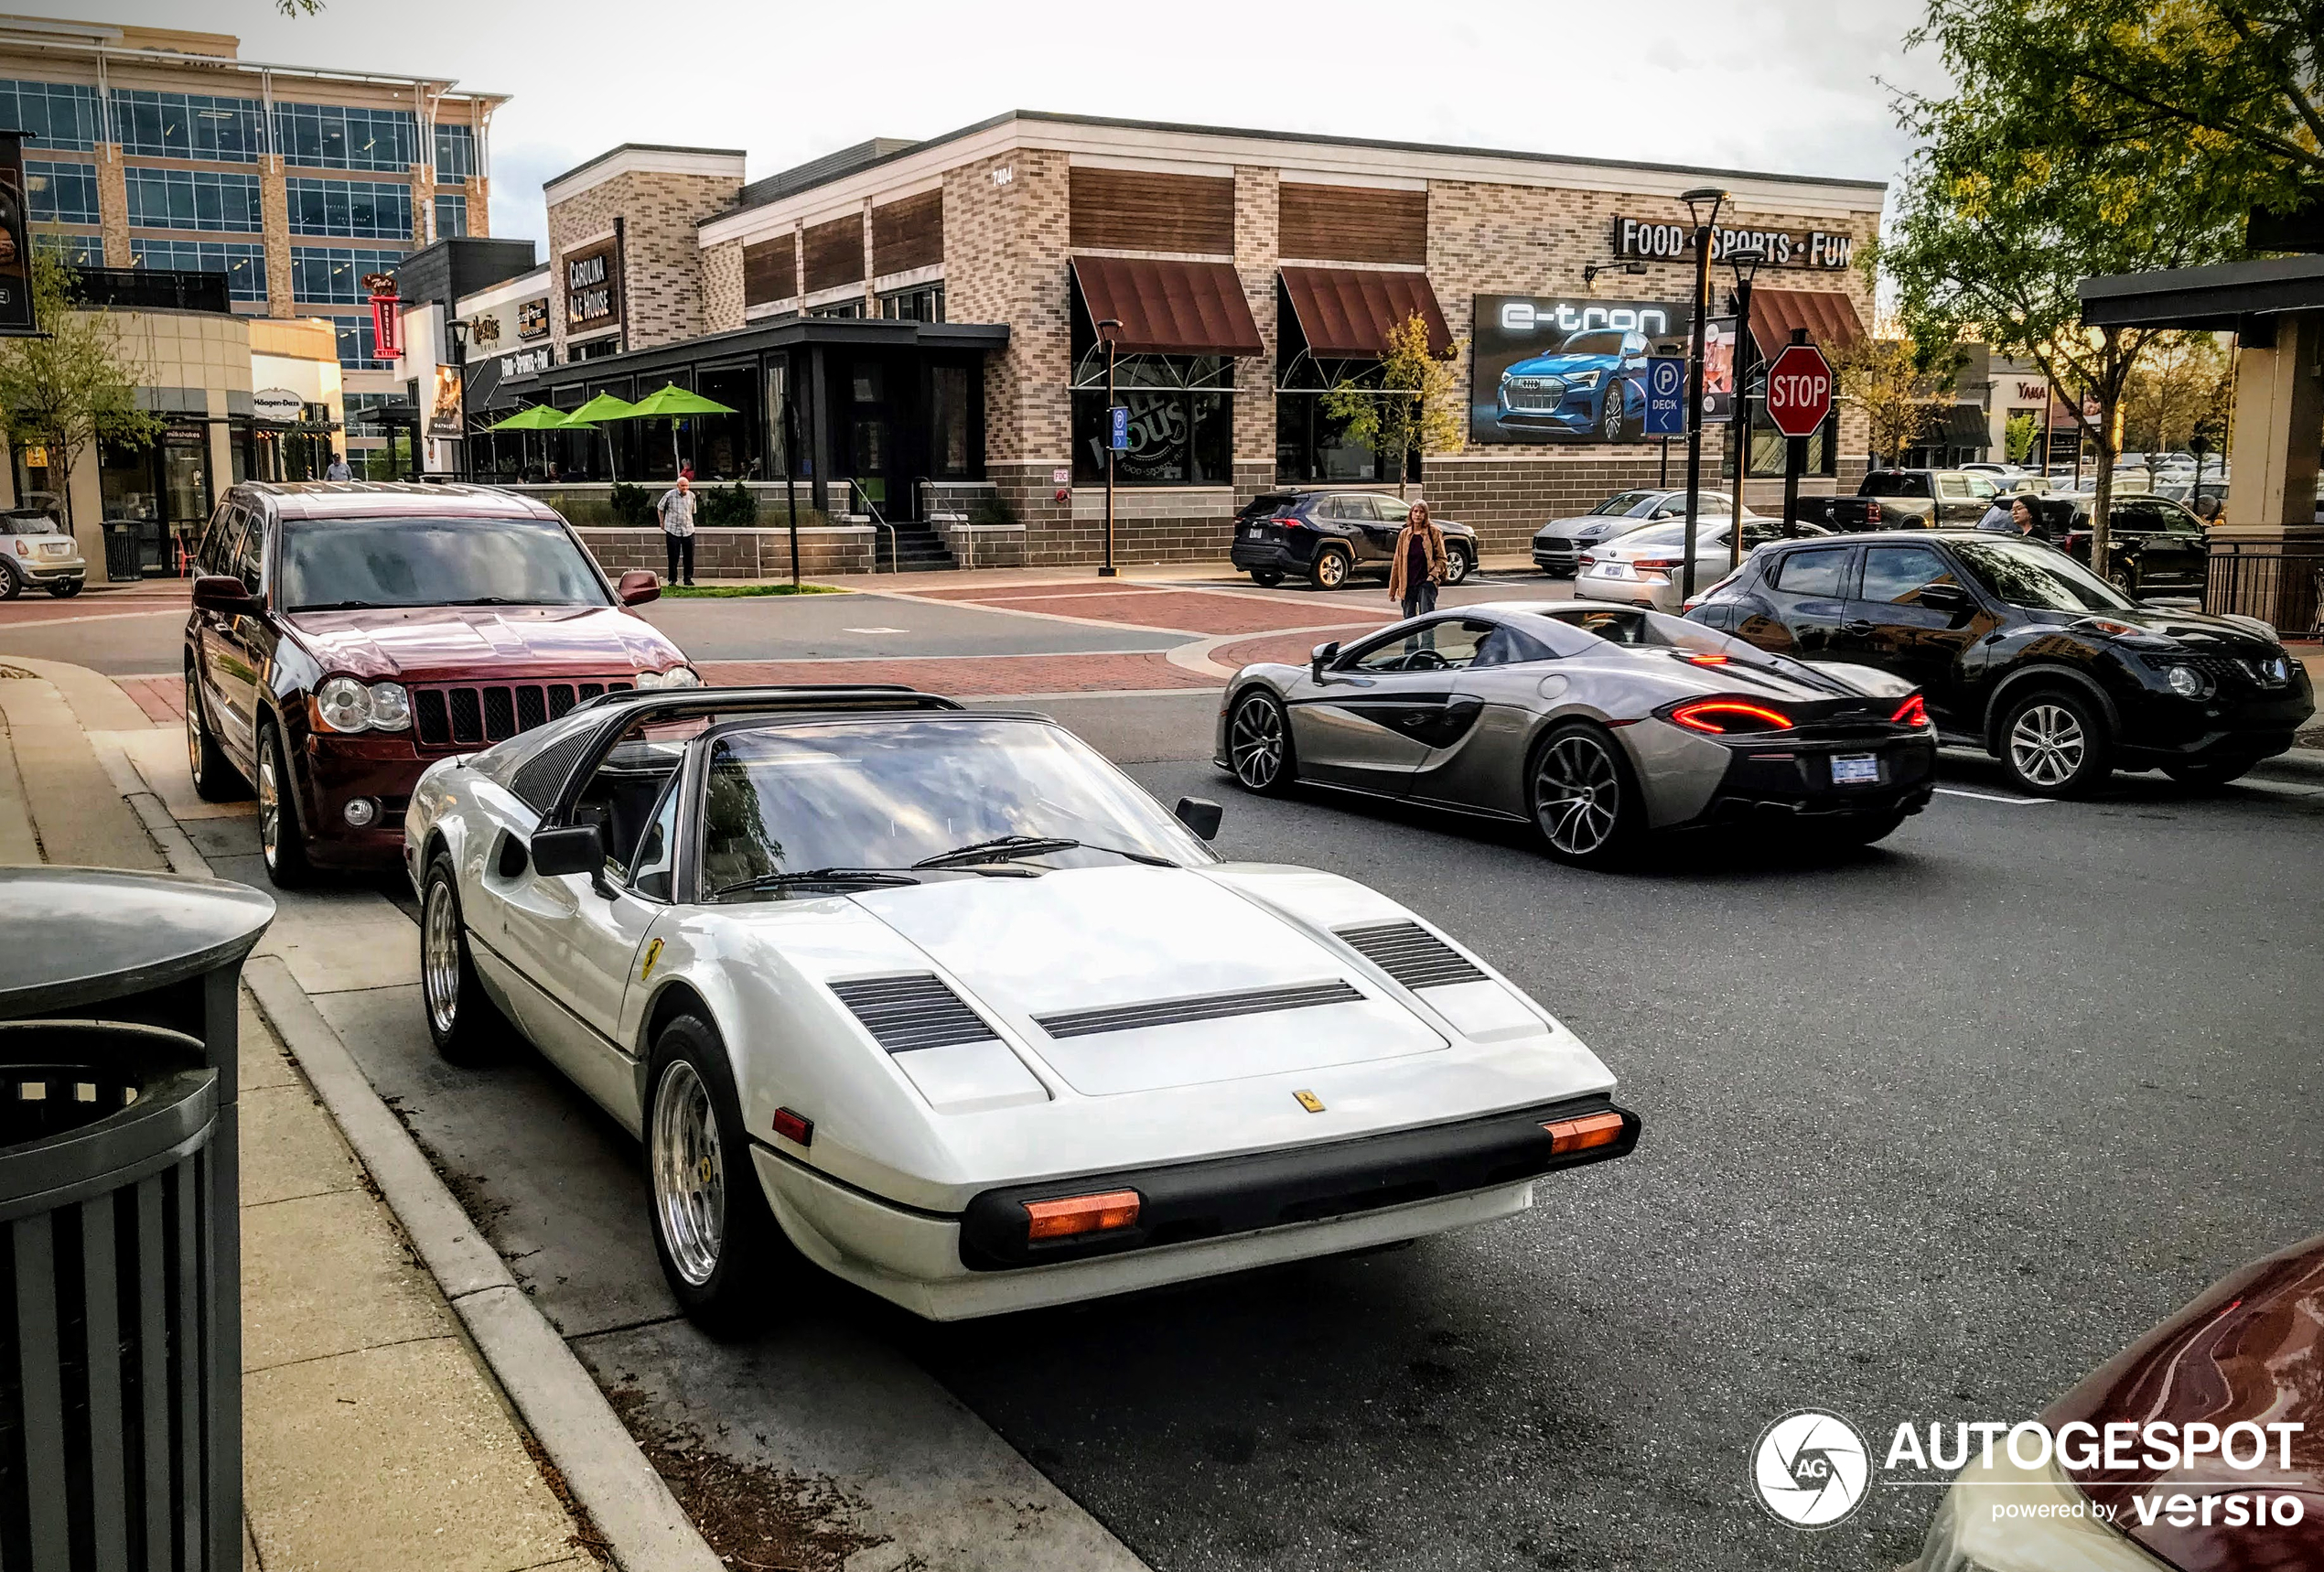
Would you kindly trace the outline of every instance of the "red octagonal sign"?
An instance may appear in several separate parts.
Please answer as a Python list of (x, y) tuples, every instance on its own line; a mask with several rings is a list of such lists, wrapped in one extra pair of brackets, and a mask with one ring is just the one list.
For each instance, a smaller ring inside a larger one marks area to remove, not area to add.
[(1787, 437), (1804, 437), (1813, 435), (1828, 416), (1833, 402), (1833, 372), (1823, 353), (1809, 344), (1794, 344), (1785, 348), (1769, 366), (1765, 407), (1770, 422)]

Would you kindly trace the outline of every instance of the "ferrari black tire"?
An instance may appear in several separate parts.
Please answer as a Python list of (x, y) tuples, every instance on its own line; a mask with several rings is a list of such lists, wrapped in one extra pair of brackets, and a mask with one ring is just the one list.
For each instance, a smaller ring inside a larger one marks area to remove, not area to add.
[(1284, 576), (1280, 571), (1264, 569), (1251, 570), (1250, 576), (1254, 583), (1263, 587), (1275, 587), (1282, 582)]
[(2192, 789), (2206, 790), (2223, 786), (2241, 777), (2256, 766), (2258, 759), (2250, 758), (2173, 763), (2163, 766), (2164, 772), (2175, 782)]
[(281, 888), (303, 888), (315, 882), (297, 809), (297, 792), (279, 727), (270, 719), (261, 722), (257, 738), (257, 779), (254, 783), (259, 807), (259, 831), (262, 859), (271, 883)]
[(2082, 694), (2063, 688), (2047, 688), (2014, 698), (1999, 729), (1999, 759), (2009, 781), (2020, 790), (2038, 796), (2065, 798), (2083, 795), (2098, 787), (2110, 774), (2111, 738), (2096, 705)]
[(1447, 548), (1444, 585), (1447, 587), (1456, 586), (1465, 581), (1475, 570), (1476, 564), (1473, 556), (1465, 547), (1450, 544)]
[(803, 1269), (767, 1202), (750, 1150), (726, 1050), (716, 1029), (699, 1017), (685, 1014), (666, 1024), (655, 1041), (651, 1061), (644, 1123), (651, 1217), (656, 1252), (672, 1291), (686, 1317), (716, 1336), (743, 1333), (765, 1323), (775, 1283)]
[(423, 886), (420, 927), (420, 968), (424, 1013), (430, 1036), (438, 1054), (449, 1063), (472, 1067), (491, 1062), (504, 1053), (514, 1029), (484, 989), (475, 968), (463, 917), (454, 864), (448, 856), (439, 852), (428, 867)]
[(1264, 795), (1285, 795), (1296, 781), (1296, 757), (1287, 713), (1281, 701), (1264, 688), (1248, 688), (1236, 699), (1228, 725), (1228, 752), (1231, 770), (1243, 788)]
[(1318, 550), (1309, 571), (1310, 583), (1318, 590), (1336, 590), (1346, 584), (1352, 571), (1352, 564), (1348, 553), (1342, 547), (1328, 546)]
[(1634, 856), (1643, 834), (1644, 809), (1641, 792), (1621, 745), (1603, 729), (1587, 722), (1570, 722), (1551, 732), (1537, 748), (1527, 769), (1528, 806), (1551, 857), (1574, 866), (1600, 869), (1620, 867)]
[(196, 793), (203, 801), (214, 802), (246, 800), (251, 794), (250, 785), (225, 757), (208, 724), (196, 678), (190, 665), (186, 672), (184, 703), (189, 772)]

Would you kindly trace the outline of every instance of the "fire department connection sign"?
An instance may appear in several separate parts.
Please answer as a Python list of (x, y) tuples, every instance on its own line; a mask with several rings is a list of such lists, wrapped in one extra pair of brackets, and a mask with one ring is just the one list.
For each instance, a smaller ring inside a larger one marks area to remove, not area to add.
[(1812, 345), (1795, 344), (1786, 347), (1770, 365), (1767, 379), (1766, 411), (1772, 425), (1786, 437), (1805, 437), (1813, 435), (1829, 415), (1833, 398), (1833, 372), (1822, 353)]

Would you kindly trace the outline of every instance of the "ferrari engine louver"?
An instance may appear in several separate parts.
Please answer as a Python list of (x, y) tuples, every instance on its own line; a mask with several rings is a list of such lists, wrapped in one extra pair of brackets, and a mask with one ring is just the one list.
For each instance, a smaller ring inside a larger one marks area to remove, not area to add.
[(1445, 942), (1414, 921), (1355, 926), (1336, 930), (1337, 936), (1389, 974), (1396, 981), (1411, 990), (1481, 981), (1485, 974)]
[(1361, 1001), (1362, 994), (1342, 980), (1257, 988), (1062, 1013), (1034, 1018), (1052, 1039), (1060, 1039), (1342, 1003)]
[(892, 1054), (995, 1039), (997, 1034), (941, 980), (930, 972), (841, 982), (830, 986), (880, 1045)]

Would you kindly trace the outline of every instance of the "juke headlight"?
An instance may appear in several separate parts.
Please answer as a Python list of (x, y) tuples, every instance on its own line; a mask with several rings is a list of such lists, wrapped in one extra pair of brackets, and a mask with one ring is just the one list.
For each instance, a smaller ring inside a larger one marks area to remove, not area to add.
[(355, 677), (339, 676), (328, 679), (316, 690), (314, 702), (317, 719), (326, 729), (340, 733), (354, 733), (371, 729), (392, 731), (405, 729), (411, 722), (409, 694), (402, 684), (387, 681), (367, 684)]
[(2177, 695), (2190, 699), (2199, 698), (2206, 692), (2210, 684), (2202, 673), (2191, 666), (2178, 664), (2168, 667), (2166, 675), (2166, 683)]

